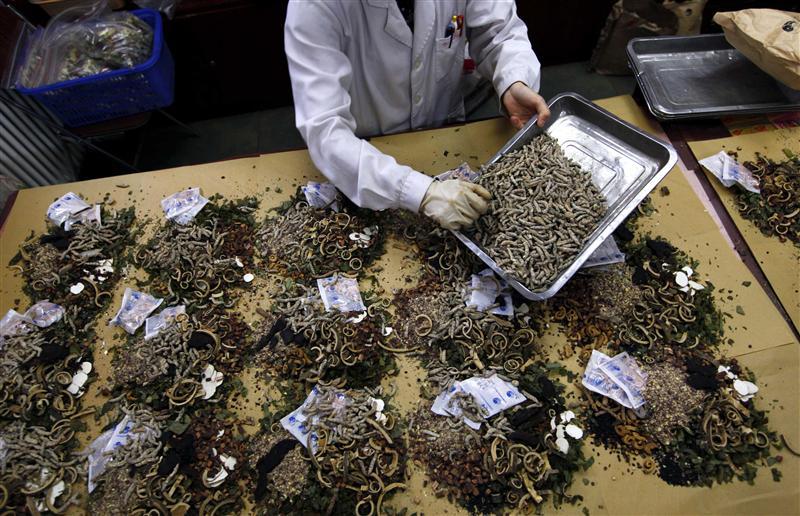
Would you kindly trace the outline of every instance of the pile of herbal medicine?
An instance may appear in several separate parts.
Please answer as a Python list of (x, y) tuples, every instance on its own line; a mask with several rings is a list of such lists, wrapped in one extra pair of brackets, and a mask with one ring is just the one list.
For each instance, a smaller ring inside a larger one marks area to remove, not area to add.
[[(0, 457), (0, 510), (63, 512), (80, 502), (81, 483), (85, 482), (87, 466), (73, 455), (80, 445), (79, 432), (86, 427), (82, 419), (95, 411), (84, 405), (83, 395), (97, 378), (94, 353), (90, 342), (94, 338), (98, 315), (111, 303), (115, 287), (123, 276), (128, 248), (138, 238), (133, 208), (114, 211), (101, 204), (90, 206), (80, 199), (73, 207), (80, 203), (85, 208), (70, 214), (62, 211), (63, 221), (49, 212), (50, 224), (44, 235), (31, 234), (9, 264), (9, 268), (20, 272), (24, 281), (23, 291), (28, 297), (27, 303), (15, 299), (16, 304), (29, 304), (29, 308), (21, 314), (12, 309), (5, 313), (0, 324)], [(57, 200), (54, 205), (65, 198), (78, 199), (71, 193)]]
[[(579, 353), (579, 363), (586, 364), (597, 349), (611, 355), (624, 351), (630, 355), (648, 379), (641, 393), (645, 403), (636, 411), (582, 386), (584, 410), (588, 428), (597, 444), (605, 445), (648, 474), (655, 474), (671, 485), (690, 486), (709, 486), (738, 479), (752, 483), (760, 466), (770, 465), (773, 478), (778, 481), (782, 473), (774, 466), (783, 459), (772, 451), (782, 449), (785, 443), (768, 425), (767, 414), (756, 406), (757, 381), (754, 375), (724, 353), (723, 316), (714, 299), (714, 286), (697, 271), (698, 263), (665, 240), (655, 237), (637, 237), (625, 231), (627, 238), (619, 243), (627, 256), (626, 263), (609, 270), (600, 270), (578, 277), (554, 299), (553, 321), (562, 324), (569, 342), (562, 355)], [(607, 301), (612, 294), (617, 310), (609, 311)]]
[[(98, 308), (111, 302), (127, 246), (137, 234), (131, 219), (119, 219), (121, 239), (92, 228), (53, 231), (45, 238), (29, 241), (16, 261), (37, 304), (10, 319), (15, 329), (0, 340), (0, 454), (0, 510), (62, 513), (76, 507), (98, 513), (278, 513), (377, 514), (396, 511), (394, 494), (407, 488), (412, 463), (423, 471), (433, 492), (475, 512), (542, 511), (550, 504), (583, 504), (582, 497), (571, 492), (575, 479), (595, 461), (586, 454), (586, 434), (616, 450), (644, 470), (677, 485), (703, 485), (739, 478), (751, 481), (759, 464), (776, 465), (776, 437), (752, 396), (757, 384), (753, 374), (722, 354), (723, 316), (715, 306), (712, 287), (692, 259), (661, 238), (633, 236), (622, 243), (628, 262), (574, 279), (551, 305), (526, 302), (486, 274), (485, 268), (448, 233), (414, 216), (367, 212), (346, 205), (340, 213), (305, 206), (296, 197), (280, 208), (283, 217), (255, 223), (256, 198), (226, 200), (215, 196), (188, 224), (161, 223), (154, 237), (131, 253), (146, 279), (138, 282), (126, 273), (130, 285), (164, 298), (157, 330), (142, 328), (106, 348), (90, 341)], [(575, 353), (584, 365), (594, 349), (615, 353), (627, 351), (650, 379), (642, 393), (645, 410), (633, 411), (598, 393), (566, 394), (578, 375), (555, 360), (541, 341), (550, 321), (561, 323), (568, 344), (557, 351), (563, 359)], [(383, 255), (385, 238), (409, 251), (405, 258), (420, 265), (404, 287), (386, 293), (366, 267)], [(335, 280), (359, 292), (359, 304), (330, 310), (321, 272), (339, 271)], [(42, 295), (58, 295), (84, 276), (104, 289), (57, 297), (63, 306), (41, 300)], [(295, 267), (280, 246), (288, 237), (311, 262), (314, 270)], [(86, 407), (81, 396), (93, 382), (99, 384), (99, 407)], [(254, 310), (238, 300), (248, 292), (268, 302)], [(423, 375), (403, 384), (399, 372), (419, 369)], [(89, 417), (96, 418), (92, 436), (83, 433)], [(483, 292), (484, 306), (474, 305), (477, 291)], [(94, 365), (99, 350), (111, 356)]]
[(608, 209), (604, 197), (592, 181), (591, 174), (565, 156), (557, 141), (544, 133), (521, 148), (505, 155), (497, 162), (483, 169), (477, 183), (493, 193), (488, 212), (476, 222), (472, 237), (487, 254), (504, 270), (532, 291), (545, 290), (573, 260)]
[(740, 189), (736, 198), (738, 210), (742, 216), (755, 224), (765, 235), (778, 237), (781, 241), (790, 240), (796, 246), (800, 246), (800, 157), (785, 149), (786, 161), (778, 162), (759, 154), (754, 161), (743, 164), (758, 179), (760, 195)]

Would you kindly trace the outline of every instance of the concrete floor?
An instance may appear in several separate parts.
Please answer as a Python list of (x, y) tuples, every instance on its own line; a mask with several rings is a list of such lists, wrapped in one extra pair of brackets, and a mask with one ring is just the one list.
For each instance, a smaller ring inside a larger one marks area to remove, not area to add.
[[(142, 136), (136, 162), (140, 170), (155, 170), (306, 147), (294, 124), (294, 111), (291, 106), (275, 109), (201, 121), (189, 124), (199, 136), (192, 136), (176, 126), (164, 126), (145, 130)], [(560, 92), (576, 92), (591, 100), (632, 93), (635, 87), (635, 80), (631, 77), (608, 77), (589, 72), (587, 63), (581, 62), (543, 68), (540, 92), (547, 100)], [(496, 98), (492, 95), (477, 104), (469, 115), (467, 120), (480, 120), (500, 115)]]

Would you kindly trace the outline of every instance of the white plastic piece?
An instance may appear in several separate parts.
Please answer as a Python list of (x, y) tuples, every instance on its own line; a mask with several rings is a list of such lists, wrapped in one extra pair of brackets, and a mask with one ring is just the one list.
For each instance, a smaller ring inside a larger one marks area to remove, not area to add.
[(747, 401), (754, 397), (758, 391), (758, 387), (754, 383), (747, 381), (740, 380), (737, 378), (733, 383), (734, 390), (736, 391), (742, 401)]
[(225, 467), (223, 466), (218, 473), (209, 479), (208, 480), (208, 485), (213, 488), (217, 487), (222, 484), (229, 474)]
[(224, 467), (229, 470), (234, 470), (237, 462), (236, 458), (222, 454), (221, 453), (220, 458), (220, 459)]
[(216, 371), (213, 365), (209, 364), (205, 368), (201, 382), (204, 393), (203, 399), (210, 399), (215, 393), (217, 388), (223, 383), (224, 375), (222, 372)]
[(681, 287), (685, 287), (689, 284), (689, 280), (688, 276), (685, 272), (681, 271), (679, 271), (675, 273), (675, 281), (677, 285)]
[(350, 318), (345, 322), (352, 323), (359, 323), (365, 319), (367, 315), (367, 311), (363, 311), (358, 315)]
[(64, 491), (66, 486), (65, 486), (65, 481), (61, 480), (49, 488), (47, 496), (48, 496), (48, 500), (51, 507), (54, 506), (57, 499)]
[(562, 437), (558, 437), (555, 442), (556, 446), (561, 453), (566, 454), (568, 453), (569, 448), (569, 444), (566, 438)]
[(573, 419), (575, 418), (575, 414), (571, 410), (567, 410), (567, 411), (561, 413), (560, 417), (562, 423), (567, 423)]
[(243, 276), (243, 280), (247, 283), (249, 283), (253, 281), (255, 277), (252, 273), (247, 273)]
[(113, 266), (113, 259), (105, 259), (97, 262), (97, 266), (95, 269), (96, 273), (100, 275), (107, 275), (112, 274), (115, 270)]
[(383, 328), (382, 333), (383, 336), (388, 336), (393, 332), (393, 328), (389, 326), (387, 326)]
[(583, 430), (576, 425), (572, 424), (568, 424), (565, 428), (566, 434), (575, 439), (581, 439), (583, 436)]
[(236, 258), (235, 256), (235, 261), (236, 265), (240, 268), (244, 268), (244, 264), (238, 256)]
[(72, 294), (77, 295), (81, 293), (85, 288), (85, 285), (81, 282), (79, 282), (69, 287), (71, 288), (69, 289)]

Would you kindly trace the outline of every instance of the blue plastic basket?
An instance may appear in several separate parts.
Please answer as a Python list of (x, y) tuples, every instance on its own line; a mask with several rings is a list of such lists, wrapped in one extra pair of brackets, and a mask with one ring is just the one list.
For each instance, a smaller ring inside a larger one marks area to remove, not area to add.
[(152, 54), (146, 62), (134, 67), (101, 73), (93, 76), (64, 81), (34, 88), (18, 88), (18, 92), (35, 98), (46, 107), (68, 127), (77, 127), (144, 112), (170, 105), (174, 97), (174, 61), (163, 37), (162, 21), (159, 13), (151, 9), (139, 9), (130, 11), (153, 28)]

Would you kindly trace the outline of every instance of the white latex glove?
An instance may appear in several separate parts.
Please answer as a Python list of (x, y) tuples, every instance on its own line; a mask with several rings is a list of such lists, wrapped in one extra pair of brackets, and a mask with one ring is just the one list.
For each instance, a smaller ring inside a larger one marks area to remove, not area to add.
[(442, 228), (453, 230), (459, 230), (471, 225), (483, 214), (488, 210), (487, 201), (491, 199), (491, 193), (481, 186), (461, 180), (452, 179), (443, 181), (433, 181), (427, 191), (421, 204), (422, 213), (436, 221)]

